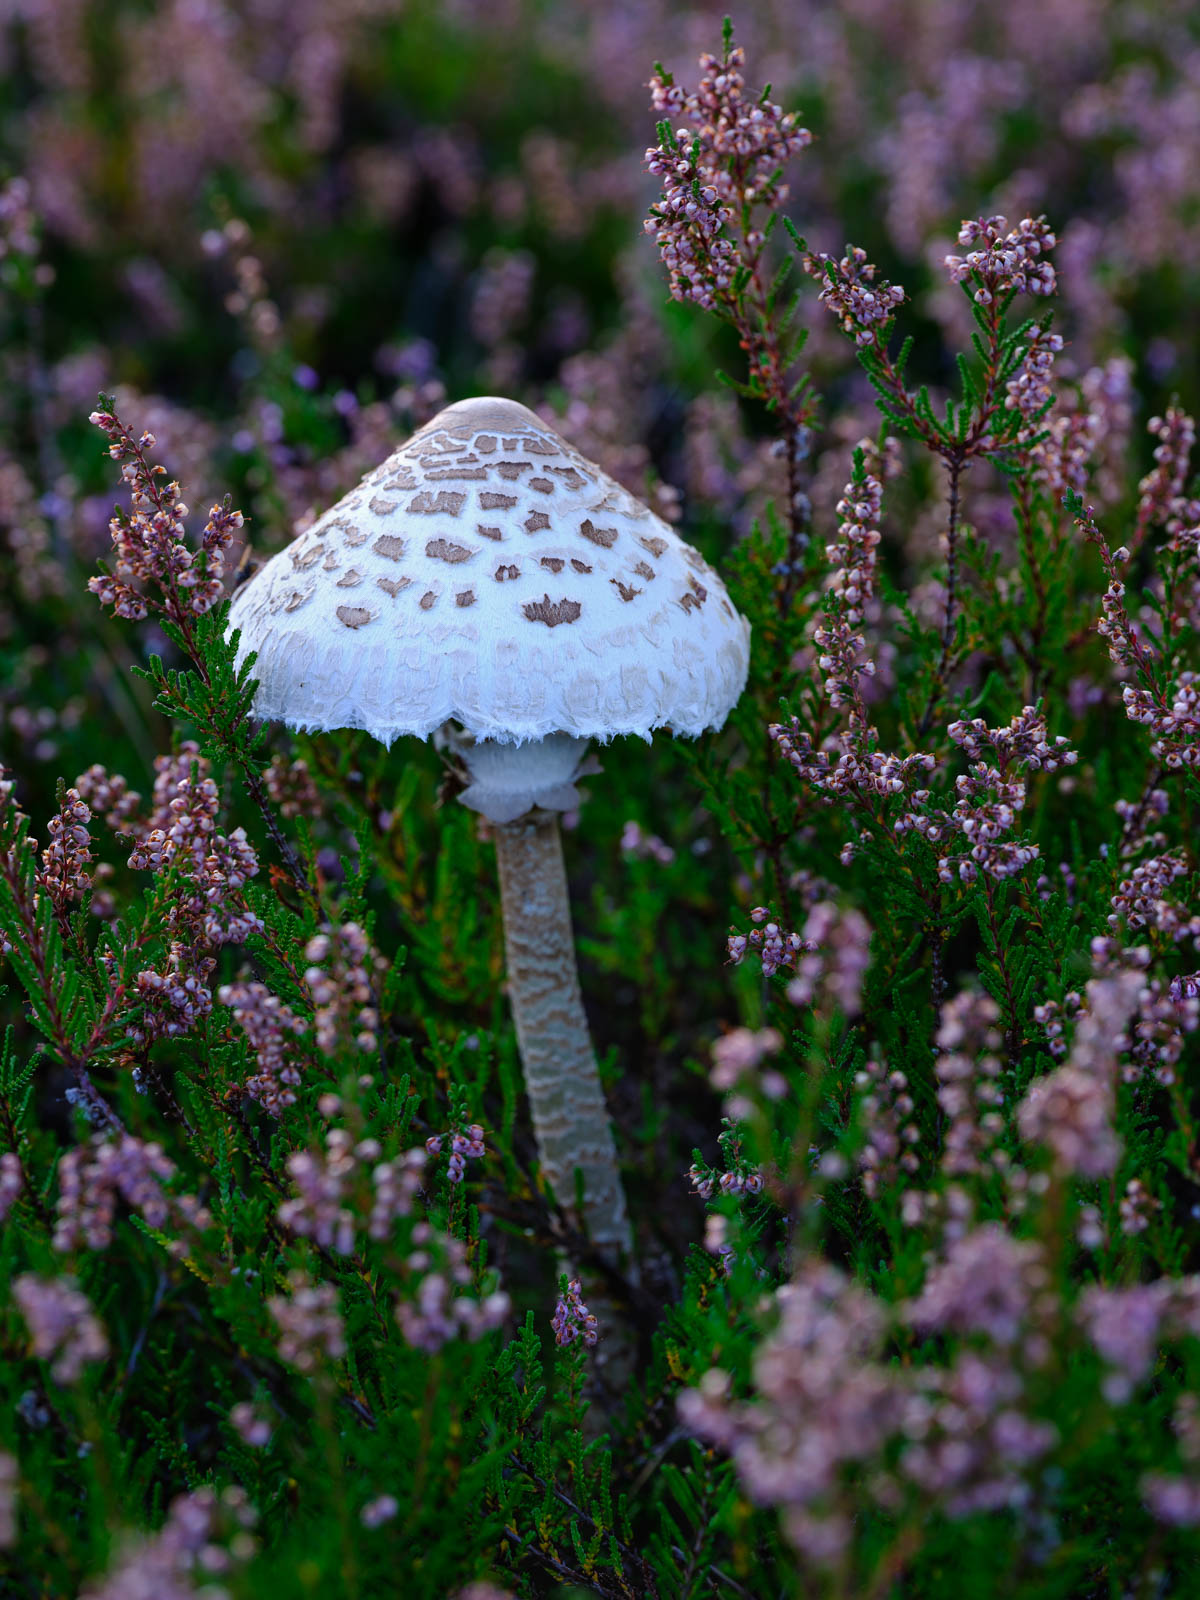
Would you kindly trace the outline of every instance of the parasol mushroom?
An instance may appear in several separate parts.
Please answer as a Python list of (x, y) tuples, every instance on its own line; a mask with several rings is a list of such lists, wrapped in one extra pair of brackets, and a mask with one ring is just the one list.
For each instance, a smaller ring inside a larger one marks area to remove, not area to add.
[[(690, 737), (722, 724), (742, 691), (748, 667), (749, 626), (733, 607), (719, 578), (677, 534), (525, 407), (501, 398), (476, 398), (447, 407), (262, 569), (233, 601), (229, 626), (240, 631), (239, 659), (255, 651), (256, 715), (303, 730), (364, 729), (388, 745), (401, 734), (425, 738), (452, 722), (470, 781), (460, 800), (490, 819), (498, 857), (509, 990), (542, 1170), (556, 1199), (609, 1257), (630, 1256), (631, 1236), (611, 1129), (580, 994), (557, 812), (573, 807), (588, 742), (667, 728)], [(577, 1174), (582, 1178), (582, 1214), (576, 1206)]]

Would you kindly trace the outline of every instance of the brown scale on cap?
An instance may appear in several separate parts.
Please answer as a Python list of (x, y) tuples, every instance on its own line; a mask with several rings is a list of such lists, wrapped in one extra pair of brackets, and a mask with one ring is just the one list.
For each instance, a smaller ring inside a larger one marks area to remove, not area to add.
[(582, 607), (579, 602), (565, 598), (552, 602), (547, 593), (541, 601), (526, 603), (522, 608), (525, 617), (531, 621), (541, 621), (551, 628), (564, 623), (574, 623), (582, 613)]
[(381, 535), (374, 543), (372, 547), (379, 555), (391, 560), (398, 561), (403, 557), (406, 547), (406, 542), (401, 538), (388, 535)]
[(590, 519), (585, 519), (580, 525), (580, 532), (583, 537), (593, 543), (603, 548), (610, 548), (615, 542), (617, 538), (617, 530), (612, 528), (600, 528), (595, 526)]
[(356, 569), (351, 569), (337, 580), (337, 588), (347, 588), (354, 587), (361, 583), (363, 579), (363, 574)]
[(427, 541), (425, 548), (426, 555), (432, 558), (444, 561), (450, 564), (458, 564), (468, 561), (476, 553), (467, 547), (453, 543), (441, 538)]
[(532, 512), (525, 520), (523, 525), (527, 533), (533, 534), (550, 528), (551, 524), (549, 516), (541, 512)]
[(455, 598), (456, 607), (461, 608), (466, 608), (475, 605), (476, 597), (474, 590), (467, 590), (456, 593)]
[(428, 491), (423, 491), (414, 496), (407, 509), (410, 514), (430, 515), (435, 514), (460, 515), (467, 498), (464, 492), (441, 490), (435, 494)]
[(336, 616), (344, 625), (352, 629), (358, 629), (372, 620), (373, 613), (363, 607), (337, 606), (336, 611)]

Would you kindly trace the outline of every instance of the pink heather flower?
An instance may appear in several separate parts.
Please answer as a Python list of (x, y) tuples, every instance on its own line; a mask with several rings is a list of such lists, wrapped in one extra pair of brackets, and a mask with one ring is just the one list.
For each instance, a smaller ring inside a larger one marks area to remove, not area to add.
[(859, 1110), (865, 1141), (859, 1155), (864, 1192), (874, 1201), (900, 1186), (900, 1172), (910, 1176), (919, 1171), (920, 1159), (917, 1150), (921, 1135), (915, 1116), (915, 1102), (909, 1091), (909, 1078), (901, 1071), (888, 1071), (884, 1063), (869, 1059), (864, 1068), (856, 1075), (855, 1086), (860, 1095)]
[(1172, 1286), (1167, 1280), (1121, 1289), (1110, 1289), (1098, 1285), (1088, 1288), (1080, 1299), (1078, 1313), (1081, 1322), (1096, 1350), (1111, 1370), (1104, 1384), (1105, 1396), (1114, 1404), (1124, 1404), (1130, 1397), (1134, 1387), (1148, 1375), (1155, 1355), (1163, 1321), (1168, 1312)]
[(145, 618), (151, 609), (190, 632), (191, 619), (208, 611), (221, 598), (225, 551), (244, 519), (240, 512), (231, 510), (228, 501), (211, 509), (199, 552), (191, 550), (184, 541), (188, 507), (182, 503), (180, 485), (173, 481), (164, 487), (157, 482), (166, 469), (148, 464), (147, 453), (155, 448), (156, 438), (147, 431), (136, 437), (110, 410), (96, 410), (88, 419), (109, 438), (109, 456), (122, 463), (121, 478), (131, 491), (131, 510), (116, 512), (109, 525), (115, 554), (112, 571), (89, 580), (88, 589), (119, 616), (133, 620)]
[(1190, 456), (1195, 443), (1196, 427), (1194, 419), (1177, 407), (1171, 406), (1163, 416), (1153, 416), (1147, 425), (1148, 430), (1158, 441), (1153, 453), (1155, 465), (1139, 484), (1139, 498), (1132, 544), (1136, 550), (1151, 527), (1165, 525), (1174, 533), (1177, 529), (1168, 525), (1178, 520), (1189, 520), (1184, 495), (1189, 473)]
[(1045, 329), (1037, 329), (1022, 352), (1020, 365), (1015, 373), (1006, 383), (1005, 409), (1018, 411), (1024, 424), (1017, 437), (1019, 443), (1026, 443), (1041, 431), (1043, 413), (1053, 399), (1052, 380), (1054, 357), (1062, 351), (1064, 343), (1062, 337)]
[(802, 933), (802, 952), (795, 961), (795, 976), (787, 986), (787, 997), (793, 1005), (802, 1006), (817, 1003), (822, 996), (838, 1008), (847, 1019), (857, 1016), (860, 1008), (861, 986), (870, 962), (871, 928), (863, 915), (854, 908), (841, 908), (831, 901), (820, 901), (812, 907)]
[(1161, 1203), (1153, 1197), (1143, 1183), (1136, 1178), (1129, 1181), (1119, 1206), (1120, 1227), (1123, 1235), (1132, 1236), (1145, 1232), (1149, 1227), (1153, 1213), (1162, 1209)]
[(1034, 1080), (1017, 1110), (1018, 1125), (1023, 1139), (1048, 1146), (1059, 1169), (1098, 1179), (1114, 1171), (1122, 1147), (1112, 1127), (1117, 1057), (1130, 1044), (1125, 1030), (1138, 1004), (1144, 980), (1139, 969), (1125, 969), (1091, 980), (1086, 989), (1086, 1009), (1078, 1025), (1067, 1063), (1048, 1076)]
[[(974, 882), (980, 874), (995, 881), (1019, 874), (1039, 858), (1038, 847), (1003, 837), (1014, 827), (1026, 800), (1026, 784), (1011, 770), (1015, 767), (1051, 772), (1078, 759), (1062, 736), (1050, 743), (1043, 714), (1028, 705), (1005, 727), (990, 729), (981, 720), (953, 722), (946, 731), (973, 762), (967, 774), (956, 779), (957, 802), (952, 813), (924, 806), (924, 796), (915, 795), (922, 808), (908, 812), (899, 820), (898, 831), (915, 830), (938, 849), (938, 876), (943, 883)], [(996, 755), (996, 767), (981, 758), (988, 748)], [(957, 852), (947, 847), (959, 841), (968, 848)]]
[(598, 1320), (582, 1300), (582, 1287), (580, 1279), (571, 1279), (560, 1292), (552, 1320), (556, 1345), (561, 1347), (570, 1345), (579, 1338), (586, 1347), (596, 1346), (599, 1336)]
[(865, 731), (867, 719), (859, 683), (860, 676), (874, 676), (875, 662), (858, 660), (866, 644), (863, 635), (855, 630), (875, 596), (877, 552), (881, 537), (878, 529), (882, 508), (882, 484), (878, 478), (864, 471), (847, 484), (837, 508), (840, 521), (837, 540), (825, 548), (834, 567), (828, 583), (825, 618), (814, 627), (813, 640), (818, 652), (817, 665), (825, 675), (823, 687), (833, 709), (848, 708), (851, 731)]
[(301, 1081), (299, 1068), (294, 1057), (292, 1041), (305, 1030), (305, 1022), (261, 983), (223, 985), (218, 992), (218, 1001), (231, 1009), (235, 1019), (245, 1034), (256, 1056), (259, 1070), (245, 1081), (246, 1093), (274, 1116), (296, 1101), (295, 1089)]
[(47, 891), (59, 915), (64, 916), (74, 902), (80, 901), (91, 886), (91, 876), (87, 869), (92, 859), (88, 826), (92, 813), (74, 788), (65, 792), (58, 814), (48, 823), (49, 843), (42, 852), (41, 869), (37, 875), (38, 884)]
[(279, 1359), (305, 1374), (313, 1373), (322, 1360), (340, 1361), (346, 1350), (343, 1321), (339, 1311), (337, 1290), (330, 1284), (315, 1284), (302, 1272), (292, 1272), (289, 1276), (289, 1294), (269, 1297), (267, 1307), (280, 1330)]
[(364, 1506), (360, 1513), (360, 1520), (363, 1526), (369, 1529), (374, 1529), (393, 1519), (398, 1513), (399, 1503), (395, 1497), (389, 1494), (384, 1494), (373, 1499)]
[[(97, 764), (89, 768), (76, 779), (75, 790), (94, 815), (102, 815), (107, 826), (112, 829), (135, 833), (138, 825), (133, 821), (139, 808), (142, 798), (136, 791), (130, 790), (126, 779), (118, 774), (111, 776), (104, 767)], [(172, 759), (158, 757), (159, 761)]]
[(24, 1185), (23, 1173), (19, 1157), (13, 1152), (0, 1153), (0, 1224), (4, 1223)]
[(195, 1580), (221, 1575), (252, 1557), (256, 1546), (248, 1530), (256, 1524), (256, 1514), (243, 1489), (228, 1487), (219, 1494), (207, 1486), (172, 1501), (165, 1525), (154, 1535), (127, 1543), (102, 1581), (85, 1585), (79, 1600), (191, 1600), (199, 1594), (211, 1594), (215, 1600), (225, 1591), (208, 1584), (198, 1591)]
[(954, 1178), (988, 1174), (998, 1166), (997, 1147), (1006, 1127), (1000, 1110), (1005, 1098), (999, 1084), (1002, 1068), (998, 1053), (1002, 1040), (998, 1029), (999, 1009), (988, 994), (965, 988), (945, 1005), (936, 1039), (938, 1051), (934, 1069), (938, 1083), (937, 1102), (946, 1120), (941, 1169)]
[(645, 834), (636, 821), (630, 820), (625, 823), (620, 840), (620, 848), (624, 854), (650, 858), (664, 866), (670, 865), (676, 859), (676, 853), (673, 848), (663, 842), (658, 836)]
[(243, 1442), (252, 1449), (264, 1448), (270, 1441), (272, 1429), (269, 1421), (257, 1412), (250, 1402), (239, 1402), (230, 1410), (229, 1421)]
[[(111, 1243), (117, 1198), (141, 1216), (148, 1226), (160, 1232), (175, 1224), (195, 1228), (206, 1227), (210, 1216), (192, 1196), (168, 1194), (163, 1185), (173, 1177), (176, 1169), (157, 1144), (124, 1132), (99, 1135), (63, 1155), (59, 1163), (59, 1197), (53, 1247), (61, 1252), (79, 1248), (104, 1249)], [(176, 1240), (172, 1247), (182, 1254), (185, 1246)]]
[(1042, 216), (1036, 219), (1027, 217), (1006, 234), (1007, 220), (1001, 216), (965, 221), (958, 235), (958, 244), (979, 246), (965, 256), (949, 255), (944, 259), (952, 281), (962, 282), (970, 278), (976, 282), (974, 301), (983, 306), (992, 304), (998, 295), (1011, 292), (1047, 295), (1055, 291), (1056, 281), (1054, 268), (1046, 257), (1056, 244), (1056, 237)]
[(713, 1067), (709, 1078), (715, 1088), (724, 1091), (732, 1090), (757, 1069), (765, 1058), (778, 1054), (784, 1043), (783, 1037), (776, 1029), (770, 1028), (754, 1031), (741, 1027), (731, 1030), (716, 1040), (712, 1047)]
[(70, 1385), (78, 1380), (86, 1363), (105, 1359), (109, 1353), (107, 1338), (88, 1301), (73, 1278), (46, 1278), (25, 1272), (13, 1279), (12, 1292), (30, 1333), (34, 1356), (40, 1359), (53, 1360), (51, 1375), (58, 1384)]
[(444, 1145), (449, 1144), (447, 1175), (450, 1182), (457, 1184), (463, 1182), (466, 1174), (465, 1162), (469, 1159), (482, 1159), (485, 1155), (484, 1130), (480, 1124), (471, 1124), (466, 1129), (429, 1137), (425, 1144), (425, 1152), (432, 1157), (440, 1156)]
[(672, 297), (713, 310), (722, 310), (731, 296), (734, 273), (744, 264), (755, 265), (766, 241), (762, 229), (753, 225), (738, 244), (732, 236), (745, 208), (760, 206), (774, 212), (787, 200), (788, 188), (779, 181), (779, 168), (811, 142), (811, 135), (772, 102), (745, 92), (743, 49), (734, 45), (722, 61), (707, 53), (699, 58), (703, 76), (695, 92), (686, 91), (667, 74), (653, 76), (650, 85), (654, 110), (677, 127), (646, 152), (647, 169), (663, 180), (663, 193), (645, 222), (645, 231), (654, 237), (668, 272)]
[(281, 755), (275, 755), (264, 775), (264, 781), (268, 794), (285, 818), (314, 817), (320, 814), (320, 797), (304, 759), (291, 760)]
[(907, 298), (902, 289), (876, 277), (877, 271), (862, 248), (847, 244), (843, 257), (837, 260), (825, 254), (805, 255), (802, 260), (805, 271), (823, 286), (818, 297), (838, 320), (844, 333), (854, 336), (856, 345), (863, 348), (885, 347), (897, 307)]
[[(408, 1270), (417, 1276), (415, 1300), (398, 1302), (395, 1313), (403, 1338), (413, 1347), (433, 1354), (454, 1338), (463, 1337), (473, 1343), (504, 1324), (511, 1310), (510, 1297), (498, 1289), (479, 1299), (460, 1292), (472, 1283), (464, 1244), (455, 1237), (437, 1232), (427, 1225), (418, 1225), (412, 1236), (418, 1247), (407, 1259)], [(436, 1255), (443, 1263), (441, 1270), (431, 1270)]]
[(354, 922), (337, 927), (327, 925), (305, 945), (304, 958), (310, 964), (304, 975), (314, 1000), (316, 1041), (323, 1054), (334, 1055), (342, 1038), (352, 1036), (356, 1048), (366, 1053), (378, 1049), (377, 1029), (379, 1020), (372, 989), (372, 973), (381, 970), (386, 963), (373, 953), (364, 931)]
[(950, 1244), (945, 1260), (933, 1268), (918, 1299), (907, 1306), (905, 1316), (921, 1332), (984, 1333), (998, 1345), (1013, 1345), (1021, 1334), (1035, 1296), (1048, 1282), (1040, 1246), (1034, 1241), (1015, 1241), (1000, 1223), (988, 1223)]
[(810, 1262), (793, 1282), (775, 1292), (779, 1323), (755, 1353), (753, 1372), (757, 1396), (753, 1401), (731, 1403), (727, 1375), (713, 1369), (679, 1399), (680, 1418), (686, 1428), (717, 1447), (731, 1451), (744, 1488), (755, 1502), (779, 1507), (786, 1536), (807, 1558), (821, 1565), (837, 1559), (850, 1535), (851, 1502), (841, 1492), (843, 1470), (874, 1459), (902, 1419), (901, 1394), (893, 1376), (878, 1359), (885, 1331), (880, 1304), (831, 1267)]

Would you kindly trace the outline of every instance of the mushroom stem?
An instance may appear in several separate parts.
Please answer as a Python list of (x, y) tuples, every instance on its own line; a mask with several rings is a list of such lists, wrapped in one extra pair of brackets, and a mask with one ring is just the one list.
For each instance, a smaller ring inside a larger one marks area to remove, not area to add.
[[(629, 1258), (631, 1235), (614, 1142), (580, 990), (563, 857), (557, 814), (538, 808), (517, 819), (494, 825), (501, 892), (509, 992), (543, 1172), (558, 1203), (584, 1226), (590, 1238), (600, 1249)], [(576, 1171), (582, 1176), (582, 1215), (576, 1204)]]

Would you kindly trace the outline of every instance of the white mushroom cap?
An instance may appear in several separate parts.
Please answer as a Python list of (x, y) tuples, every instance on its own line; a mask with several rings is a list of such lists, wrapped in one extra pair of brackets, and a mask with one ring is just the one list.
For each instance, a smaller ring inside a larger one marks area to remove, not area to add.
[(750, 631), (715, 572), (675, 532), (523, 406), (505, 399), (477, 398), (447, 407), (257, 574), (234, 599), (229, 626), (241, 630), (239, 658), (255, 650), (256, 715), (307, 730), (363, 728), (385, 743), (406, 734), (424, 737), (451, 719), (480, 741), (525, 742), (556, 732), (600, 740), (667, 727), (690, 736), (722, 724), (746, 684)]

